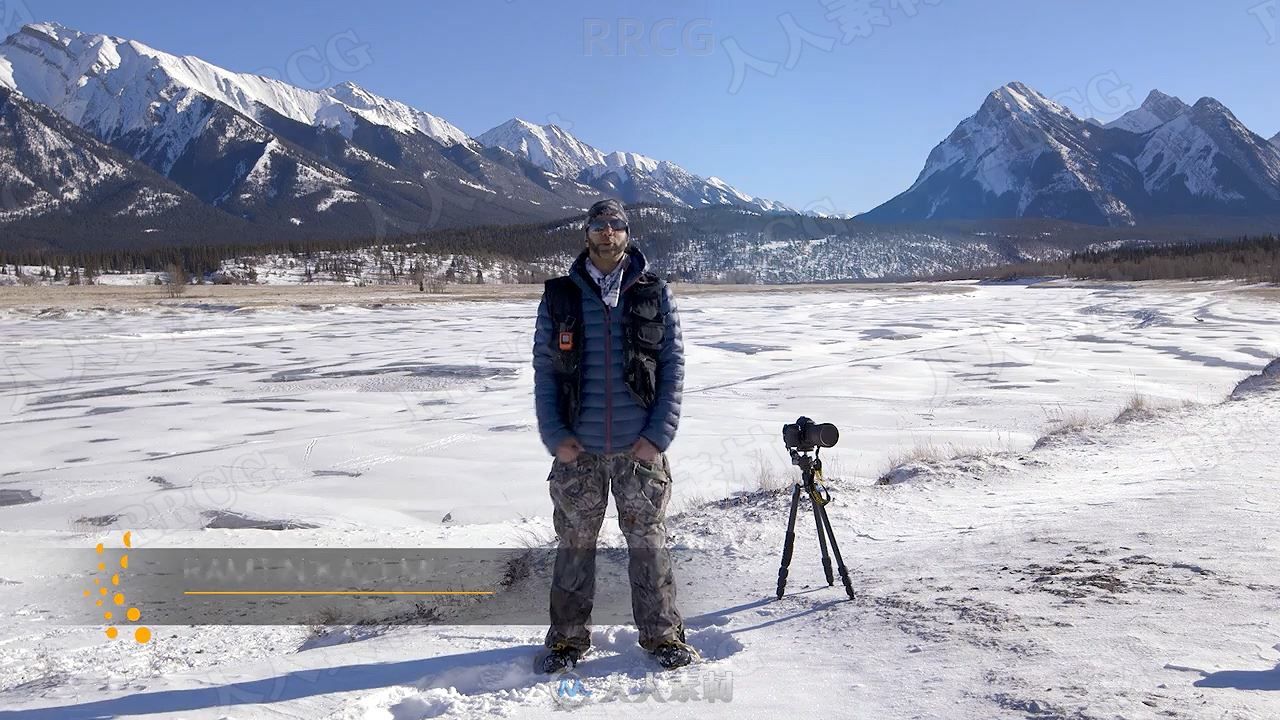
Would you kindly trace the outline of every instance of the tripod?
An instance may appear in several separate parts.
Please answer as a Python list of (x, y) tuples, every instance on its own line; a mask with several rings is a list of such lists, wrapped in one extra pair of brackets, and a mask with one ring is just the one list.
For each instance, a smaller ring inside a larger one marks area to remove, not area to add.
[(828, 539), (837, 564), (839, 575), (849, 599), (855, 598), (849, 575), (840, 553), (825, 507), (830, 501), (829, 491), (822, 484), (822, 463), (818, 456), (820, 448), (816, 449), (812, 458), (806, 449), (800, 450), (789, 448), (793, 464), (801, 468), (803, 483), (794, 486), (790, 508), (790, 512), (777, 586), (777, 599), (783, 598), (789, 568), (794, 548), (796, 519), (802, 490), (808, 495), (812, 503), (824, 572), (829, 587), (835, 584), (827, 543)]

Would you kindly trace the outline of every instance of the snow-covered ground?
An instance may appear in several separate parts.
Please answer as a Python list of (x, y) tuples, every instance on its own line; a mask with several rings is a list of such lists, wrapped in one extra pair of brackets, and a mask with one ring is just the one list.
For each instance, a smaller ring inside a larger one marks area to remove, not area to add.
[[(6, 552), (0, 591), (0, 717), (542, 717), (573, 702), (582, 716), (948, 718), (1268, 718), (1280, 715), (1280, 526), (1274, 437), (1280, 392), (1221, 402), (1238, 382), (1280, 355), (1280, 317), (1275, 304), (1212, 285), (1192, 293), (1148, 287), (1051, 288), (921, 285), (908, 292), (702, 295), (681, 300), (688, 360), (684, 419), (671, 455), (675, 479), (671, 532), (690, 638), (708, 661), (675, 673), (655, 675), (630, 626), (597, 626), (595, 657), (577, 668), (586, 700), (529, 671), (543, 626), (402, 627), (314, 639), (308, 627), (160, 627), (147, 645), (105, 638), (102, 627), (63, 626), (41, 619), (37, 569)], [(535, 437), (528, 357), (535, 303), (523, 301), (312, 310), (166, 311), (149, 314), (72, 313), (60, 318), (3, 317), (1, 496), (37, 500), (0, 507), (0, 537), (8, 548), (117, 546), (125, 529), (136, 547), (514, 547), (551, 534), (545, 483), (549, 460)], [(772, 600), (789, 496), (759, 489), (790, 476), (779, 428), (802, 414), (841, 426), (841, 443), (824, 454), (835, 500), (829, 510), (858, 598), (823, 583), (811, 521), (802, 523), (786, 599)], [(283, 530), (203, 529), (217, 510), (317, 527)], [(920, 465), (897, 485), (873, 484), (897, 457), (947, 455), (957, 449), (969, 458)], [(1032, 451), (1038, 437), (1057, 426), (1109, 421), (1138, 394), (1160, 410), (1060, 435)], [(546, 588), (519, 583), (506, 591), (543, 607)], [(693, 690), (721, 695), (720, 701), (677, 699)], [(607, 520), (605, 543), (622, 543)]]

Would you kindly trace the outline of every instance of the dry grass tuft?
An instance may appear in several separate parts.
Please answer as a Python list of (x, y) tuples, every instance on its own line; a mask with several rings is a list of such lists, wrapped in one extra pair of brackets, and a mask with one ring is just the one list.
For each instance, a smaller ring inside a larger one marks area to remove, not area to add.
[[(931, 441), (925, 441), (916, 445), (905, 451), (890, 455), (887, 466), (878, 476), (876, 484), (884, 485), (893, 484), (894, 477), (900, 469), (912, 465), (930, 465), (949, 461), (980, 458), (995, 452), (999, 452), (1002, 448), (967, 446), (955, 443), (938, 444)], [(1003, 450), (1011, 449), (1007, 447)]]

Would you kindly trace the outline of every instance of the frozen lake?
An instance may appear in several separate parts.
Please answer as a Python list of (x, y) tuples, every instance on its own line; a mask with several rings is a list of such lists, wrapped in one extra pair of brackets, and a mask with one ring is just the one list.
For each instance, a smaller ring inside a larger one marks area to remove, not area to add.
[[(132, 314), (83, 312), (45, 319), (10, 315), (3, 318), (0, 417), (9, 450), (0, 459), (0, 485), (15, 504), (24, 490), (39, 499), (0, 516), (6, 529), (72, 530), (96, 527), (199, 530), (220, 510), (267, 522), (288, 521), (334, 529), (431, 527), (447, 516), (456, 524), (500, 522), (551, 513), (544, 483), (550, 461), (536, 437), (530, 359), (534, 301), (328, 309), (151, 311)], [(679, 298), (688, 363), (683, 420), (673, 447), (674, 505), (724, 496), (792, 472), (780, 439), (780, 427), (802, 414), (841, 427), (841, 442), (828, 453), (828, 475), (871, 481), (913, 447), (1025, 450), (1056, 421), (1085, 413), (1099, 420), (1111, 418), (1137, 393), (1159, 404), (1219, 401), (1238, 379), (1280, 354), (1280, 321), (1273, 305), (1227, 292), (949, 285), (884, 287), (841, 293), (703, 295)]]
[[(593, 695), (578, 717), (783, 717), (802, 703), (823, 717), (964, 719), (1276, 717), (1280, 672), (1275, 577), (1280, 574), (1280, 503), (1275, 492), (1277, 391), (1223, 403), (1236, 384), (1280, 354), (1280, 317), (1275, 304), (1222, 285), (1058, 288), (958, 285), (863, 288), (838, 292), (709, 294), (680, 298), (688, 359), (684, 416), (672, 455), (675, 500), (668, 524), (689, 638), (705, 661), (657, 679), (631, 625), (596, 623), (593, 655), (575, 670)], [(2, 316), (4, 457), (0, 458), (0, 537), (10, 549), (120, 547), (127, 529), (136, 548), (544, 547), (553, 540), (544, 478), (550, 463), (535, 434), (529, 358), (535, 302), (503, 300), (369, 308), (52, 313)], [(149, 642), (104, 638), (105, 626), (61, 624), (49, 607), (83, 600), (65, 588), (93, 573), (47, 565), (41, 552), (10, 552), (0, 577), (0, 718), (310, 718), (560, 717), (566, 699), (530, 665), (542, 642), (546, 586), (529, 578), (498, 595), (537, 624), (335, 627), (308, 616), (291, 625), (157, 625)], [(802, 414), (841, 426), (841, 442), (825, 454), (834, 499), (829, 511), (856, 589), (855, 599), (822, 583), (811, 522), (801, 521), (787, 597), (773, 600), (788, 497), (785, 491), (744, 492), (791, 478), (779, 429)], [(924, 455), (983, 450), (959, 461), (932, 460), (891, 486), (873, 484), (893, 459), (923, 448)], [(598, 605), (628, 608), (625, 561), (602, 558)], [(1099, 423), (1032, 449), (1045, 431), (1089, 419)], [(1160, 411), (1109, 423), (1138, 394)], [(716, 703), (671, 700), (690, 688), (720, 694)], [(601, 542), (620, 546), (616, 522), (608, 521)]]

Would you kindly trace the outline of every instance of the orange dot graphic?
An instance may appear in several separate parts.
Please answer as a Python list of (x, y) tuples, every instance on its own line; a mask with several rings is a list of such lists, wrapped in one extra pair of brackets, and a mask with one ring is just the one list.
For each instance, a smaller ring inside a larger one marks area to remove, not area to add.
[(122, 555), (120, 559), (120, 564), (121, 568), (127, 569), (128, 565), (128, 555)]
[(97, 544), (95, 549), (97, 554), (102, 554), (104, 551), (104, 546), (101, 542)]
[(96, 578), (94, 578), (94, 581), (95, 585), (101, 584), (100, 583), (100, 579)]
[(104, 618), (109, 620), (113, 618), (113, 614), (111, 611), (107, 611), (105, 612), (104, 613)]
[(135, 638), (137, 642), (142, 643), (148, 642), (151, 636), (151, 633), (149, 629), (145, 627), (138, 627), (135, 632)]
[(106, 595), (107, 593), (107, 588), (105, 587), (101, 587), (100, 586), (99, 591), (101, 595)]
[(91, 594), (90, 590), (86, 589), (85, 591), (84, 589), (84, 596), (87, 597)]
[(113, 600), (116, 605), (122, 605), (125, 601), (125, 597), (123, 593), (117, 593), (113, 596)]
[(119, 579), (119, 574), (117, 573), (111, 577), (111, 583), (114, 585), (119, 585), (120, 580)]
[(114, 639), (118, 633), (117, 628), (113, 627), (108, 627), (106, 630), (106, 635), (110, 638)]
[(100, 562), (97, 567), (99, 571), (105, 570), (105, 564), (104, 562)]
[(95, 602), (96, 606), (102, 606), (103, 602), (101, 599), (100, 599)]
[(141, 614), (139, 609), (135, 607), (131, 607), (127, 610), (126, 615), (129, 621), (137, 621), (140, 617)]
[(126, 548), (131, 548), (131, 531), (126, 531), (123, 536), (123, 543)]

